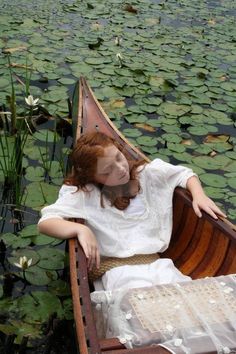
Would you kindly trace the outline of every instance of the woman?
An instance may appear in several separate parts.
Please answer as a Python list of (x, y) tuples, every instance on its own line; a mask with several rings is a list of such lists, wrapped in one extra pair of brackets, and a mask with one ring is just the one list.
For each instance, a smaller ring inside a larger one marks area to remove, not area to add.
[[(108, 267), (102, 272), (100, 280), (95, 282), (95, 289), (111, 290), (124, 287), (135, 287), (182, 281), (190, 279), (179, 272), (170, 259), (158, 259), (158, 252), (162, 252), (168, 247), (172, 230), (172, 198), (175, 187), (180, 186), (189, 190), (193, 199), (193, 209), (200, 218), (202, 209), (217, 220), (217, 215), (225, 217), (224, 213), (218, 208), (212, 200), (205, 195), (198, 178), (191, 169), (181, 166), (175, 166), (158, 159), (151, 162), (129, 160), (126, 153), (120, 145), (111, 138), (100, 132), (96, 132), (80, 136), (71, 155), (72, 171), (67, 177), (60, 191), (58, 200), (53, 204), (44, 208), (39, 223), (39, 232), (62, 239), (77, 237), (84, 251), (88, 261), (88, 267), (90, 271), (102, 268), (108, 263), (111, 258), (116, 261), (116, 267), (112, 268)], [(85, 218), (85, 224), (80, 224), (67, 220), (71, 218)], [(102, 255), (102, 263), (100, 267), (100, 259)]]

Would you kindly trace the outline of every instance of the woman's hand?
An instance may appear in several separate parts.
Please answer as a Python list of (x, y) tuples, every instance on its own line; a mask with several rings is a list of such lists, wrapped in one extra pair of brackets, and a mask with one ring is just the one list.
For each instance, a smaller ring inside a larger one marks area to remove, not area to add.
[(208, 197), (206, 195), (197, 176), (191, 176), (187, 181), (187, 186), (186, 184), (187, 189), (191, 192), (192, 198), (192, 205), (195, 212), (198, 217), (202, 216), (201, 210), (203, 210), (215, 219), (219, 219), (217, 215), (224, 217), (227, 217), (212, 200)]
[(202, 193), (197, 196), (194, 196), (193, 198), (192, 205), (195, 212), (198, 217), (201, 217), (202, 215), (201, 210), (203, 210), (215, 219), (219, 219), (217, 215), (224, 217), (226, 217), (226, 216), (214, 202), (208, 197), (203, 193)]
[(88, 264), (88, 269), (91, 270), (95, 265), (98, 269), (100, 265), (100, 256), (98, 248), (98, 246), (96, 238), (94, 234), (87, 226), (83, 225), (84, 226), (81, 230), (81, 226), (80, 224), (80, 229), (77, 235), (78, 239), (79, 242), (87, 258)]

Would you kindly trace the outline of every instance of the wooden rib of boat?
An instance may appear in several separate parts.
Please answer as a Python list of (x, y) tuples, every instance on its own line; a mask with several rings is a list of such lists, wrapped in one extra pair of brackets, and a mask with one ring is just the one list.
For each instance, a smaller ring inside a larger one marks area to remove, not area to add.
[[(174, 194), (174, 221), (172, 237), (168, 250), (160, 256), (171, 258), (175, 264), (184, 274), (189, 275), (194, 279), (201, 278), (208, 276), (216, 276), (236, 273), (236, 226), (224, 219), (215, 220), (204, 212), (202, 218), (198, 218), (195, 214), (192, 208), (191, 198), (186, 190), (177, 187)], [(136, 354), (169, 353), (169, 351), (161, 347), (147, 347), (139, 349), (127, 349), (115, 338), (105, 339), (99, 340), (96, 331), (90, 298), (90, 291), (85, 256), (81, 248), (76, 239), (69, 240), (70, 272), (74, 314), (79, 351), (82, 354), (91, 353), (122, 354), (131, 353)], [(75, 136), (74, 141), (83, 133), (99, 130), (110, 136), (115, 137), (127, 150), (135, 158), (141, 157), (147, 159), (141, 152), (131, 145), (112, 123), (96, 99), (91, 89), (82, 77), (77, 84), (74, 92), (72, 112)], [(83, 222), (83, 220), (74, 220), (78, 222)]]

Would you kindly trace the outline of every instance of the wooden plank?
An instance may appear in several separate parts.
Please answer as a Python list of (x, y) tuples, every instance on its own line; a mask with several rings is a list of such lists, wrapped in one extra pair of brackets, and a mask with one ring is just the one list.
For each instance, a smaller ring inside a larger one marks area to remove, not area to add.
[(193, 279), (206, 277), (207, 276), (215, 276), (217, 272), (220, 268), (225, 258), (225, 256), (227, 252), (227, 248), (230, 240), (217, 229), (214, 229), (214, 231), (212, 237), (212, 241), (210, 242), (209, 247), (207, 250), (205, 258), (203, 259), (201, 263), (190, 275)]
[(152, 346), (134, 349), (122, 349), (105, 351), (104, 354), (168, 354), (171, 352), (166, 349), (162, 347), (157, 345), (158, 346)]
[(70, 267), (70, 280), (72, 295), (73, 309), (76, 326), (76, 330), (77, 338), (80, 349), (80, 353), (83, 354), (88, 354), (86, 337), (85, 334), (83, 319), (82, 310), (80, 304), (80, 291), (77, 280), (77, 272), (76, 261), (75, 244), (76, 240), (74, 239), (70, 239), (69, 241), (69, 245)]

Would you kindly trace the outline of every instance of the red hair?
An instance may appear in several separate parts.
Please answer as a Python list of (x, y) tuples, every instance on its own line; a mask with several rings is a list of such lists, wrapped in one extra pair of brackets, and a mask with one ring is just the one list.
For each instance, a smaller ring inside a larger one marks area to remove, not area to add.
[[(138, 186), (137, 190), (140, 191), (140, 186), (137, 177), (137, 167), (144, 164), (145, 160), (137, 160), (131, 159), (128, 153), (122, 145), (118, 143), (112, 138), (100, 132), (95, 132), (82, 135), (78, 140), (70, 156), (70, 161), (72, 168), (71, 173), (65, 178), (64, 182), (65, 184), (77, 186), (78, 190), (82, 190), (86, 192), (89, 192), (87, 185), (92, 183), (100, 189), (101, 193), (101, 206), (104, 207), (103, 200), (103, 195), (110, 201), (111, 205), (116, 207), (118, 209), (123, 210), (128, 207), (131, 198), (135, 197), (136, 194), (132, 194), (131, 189), (131, 181), (133, 185), (135, 182)], [(115, 145), (125, 156), (128, 162), (130, 170), (130, 181), (124, 185), (112, 187), (99, 184), (95, 181), (95, 177), (97, 162), (98, 158), (104, 156), (104, 148), (111, 145)]]

